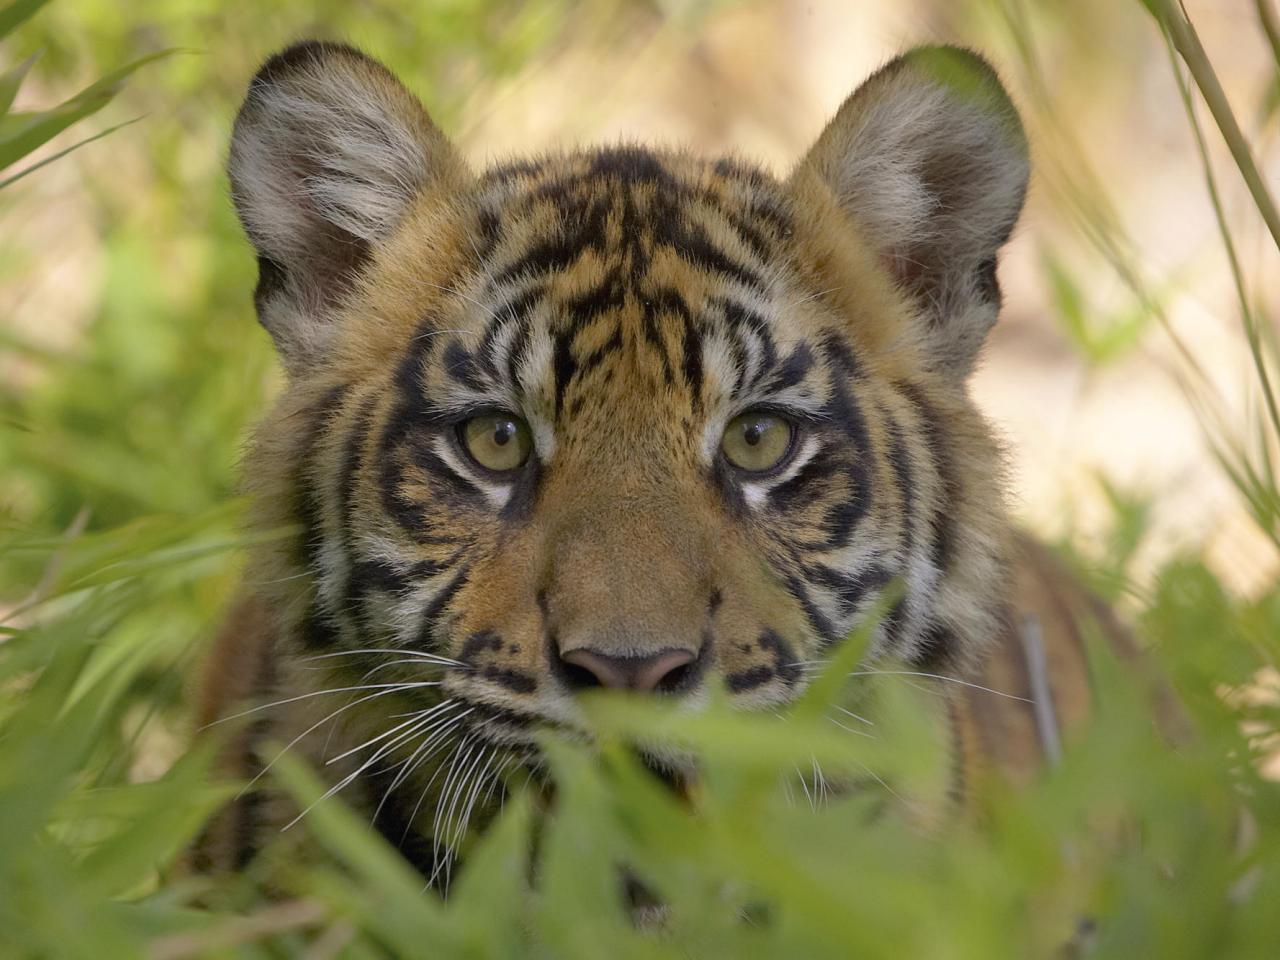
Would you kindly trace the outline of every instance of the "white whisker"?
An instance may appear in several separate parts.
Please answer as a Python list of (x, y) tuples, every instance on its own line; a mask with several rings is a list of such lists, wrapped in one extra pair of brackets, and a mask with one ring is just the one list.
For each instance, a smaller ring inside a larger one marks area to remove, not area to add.
[[(372, 819), (375, 823), (392, 792), (407, 780), (420, 765), (436, 752), (437, 744), (443, 744), (452, 730), (456, 726), (457, 718), (450, 718), (446, 714), (437, 718), (418, 734), (426, 738), (401, 765), (401, 769), (383, 794), (374, 812)], [(402, 843), (412, 826), (412, 816), (405, 826), (405, 830), (400, 839)]]
[(879, 739), (874, 734), (858, 729), (852, 728), (832, 717), (826, 717), (827, 720), (846, 732), (869, 739)]
[(206, 729), (268, 709), (285, 705), (320, 696), (346, 692), (357, 692), (367, 690), (403, 690), (439, 686), (442, 681), (415, 681), (410, 682), (379, 684), (365, 684), (315, 691), (257, 706), (211, 722), (201, 729)]
[(412, 728), (407, 732), (402, 734), (382, 746), (367, 760), (357, 769), (344, 777), (321, 796), (310, 804), (287, 824), (281, 828), (281, 832), (286, 831), (303, 819), (316, 805), (328, 799), (346, 787), (379, 760), (402, 743), (415, 735), (416, 731)]
[(310, 656), (302, 658), (303, 662), (308, 662), (346, 656), (356, 656), (377, 653), (404, 656), (448, 666), (468, 668), (471, 666), (461, 661), (436, 654), (413, 650), (406, 648), (363, 648), (358, 650), (342, 651)]
[(437, 704), (425, 711), (416, 711), (409, 715), (410, 719), (406, 720), (402, 723), (326, 761), (326, 766), (336, 763), (357, 752), (392, 735), (397, 731), (421, 718), (433, 716), (456, 701), (450, 699)]
[(304, 738), (325, 723), (329, 722), (348, 710), (362, 703), (394, 693), (396, 689), (392, 687), (374, 693), (350, 702), (331, 712), (320, 720), (314, 723), (301, 733), (296, 736), (242, 787), (236, 797), (242, 796), (246, 792), (273, 767), (278, 760)]
[(874, 725), (873, 721), (865, 717), (855, 713), (841, 706), (836, 705), (834, 709), (847, 716), (862, 723), (869, 725)]
[[(1015, 694), (990, 688), (973, 682), (949, 676), (921, 671), (869, 669), (849, 672), (847, 676), (852, 677), (880, 676), (915, 677), (952, 683), (1020, 702), (1031, 703), (1029, 699)], [(825, 666), (830, 660), (801, 660), (793, 662), (791, 666), (812, 669)]]

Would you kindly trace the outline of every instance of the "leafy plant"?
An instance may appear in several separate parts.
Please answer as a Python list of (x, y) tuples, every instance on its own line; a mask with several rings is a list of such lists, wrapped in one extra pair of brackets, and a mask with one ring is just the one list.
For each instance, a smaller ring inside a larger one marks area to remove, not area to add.
[[(141, 67), (168, 54), (157, 53), (136, 60), (111, 72), (61, 104), (43, 111), (14, 112), (12, 106), (24, 79), (37, 58), (33, 55), (0, 75), (0, 173), (22, 159), (68, 128), (105, 107), (121, 89), (125, 80)], [(15, 0), (0, 11), (0, 40), (36, 13), (49, 0)], [(132, 122), (127, 121), (88, 137), (16, 173), (0, 179), (1, 190), (51, 162)]]

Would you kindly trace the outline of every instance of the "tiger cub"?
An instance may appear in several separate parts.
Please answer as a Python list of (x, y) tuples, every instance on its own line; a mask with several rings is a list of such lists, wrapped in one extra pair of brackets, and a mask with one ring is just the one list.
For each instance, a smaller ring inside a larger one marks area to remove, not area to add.
[[(258, 258), (257, 314), (277, 347), (289, 384), (255, 438), (245, 464), (256, 529), (295, 531), (253, 548), (245, 593), (217, 644), (203, 681), (202, 723), (272, 700), (231, 743), (229, 771), (247, 778), (260, 769), (260, 743), (274, 741), (331, 761), (324, 769), (426, 876), (436, 876), (452, 844), (442, 803), (472, 805), (512, 765), (537, 766), (534, 730), (577, 723), (579, 691), (615, 687), (698, 703), (716, 686), (744, 710), (778, 709), (805, 689), (809, 665), (854, 628), (891, 584), (902, 591), (874, 632), (868, 660), (893, 659), (945, 682), (958, 789), (985, 762), (1025, 777), (1089, 705), (1078, 612), (1111, 621), (1039, 546), (1013, 533), (1006, 511), (1000, 449), (965, 385), (1000, 303), (996, 258), (1018, 218), (1028, 181), (1028, 149), (1018, 115), (994, 73), (980, 57), (956, 47), (918, 47), (881, 68), (850, 97), (785, 180), (743, 161), (625, 144), (515, 160), (473, 172), (412, 95), (382, 66), (349, 46), (307, 41), (272, 57), (254, 78), (235, 123), (228, 167), (235, 205)], [(201, 846), (206, 864), (242, 865), (290, 813), (279, 801), (250, 796), (226, 811)], [(465, 771), (468, 797), (450, 796)]]

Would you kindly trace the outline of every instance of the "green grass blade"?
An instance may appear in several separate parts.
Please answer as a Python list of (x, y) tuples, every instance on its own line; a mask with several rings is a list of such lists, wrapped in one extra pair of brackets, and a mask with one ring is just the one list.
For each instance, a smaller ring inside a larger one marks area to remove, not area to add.
[(65, 102), (47, 111), (7, 115), (0, 124), (0, 169), (4, 169), (36, 149), (73, 124), (103, 108), (113, 99), (129, 76), (145, 65), (170, 55), (173, 51), (163, 51), (140, 58), (108, 74)]
[(103, 138), (116, 131), (139, 121), (143, 117), (136, 117), (130, 120), (117, 124), (82, 140), (0, 181), (0, 190), (7, 188), (14, 183), (90, 143)]
[(50, 1), (48, 0), (15, 0), (0, 10), (0, 39), (4, 38), (17, 27), (29, 19)]
[(7, 114), (26, 75), (39, 56), (33, 55), (0, 76), (0, 117)]

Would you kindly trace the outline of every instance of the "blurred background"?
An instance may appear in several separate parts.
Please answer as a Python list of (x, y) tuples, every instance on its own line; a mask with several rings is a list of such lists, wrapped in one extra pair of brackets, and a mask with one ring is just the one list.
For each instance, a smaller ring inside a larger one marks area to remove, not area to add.
[[(26, 930), (31, 956), (131, 956), (141, 939), (200, 919), (163, 913), (187, 902), (157, 881), (226, 791), (206, 785), (207, 752), (190, 754), (187, 694), (194, 666), (236, 586), (243, 543), (236, 465), (248, 431), (280, 387), (280, 373), (251, 307), (256, 268), (233, 214), (223, 167), (233, 115), (257, 66), (271, 53), (304, 36), (349, 40), (390, 65), (478, 168), (512, 153), (623, 139), (743, 154), (784, 175), (860, 80), (907, 46), (938, 41), (970, 45), (993, 61), (1024, 115), (1035, 168), (1027, 210), (1001, 264), (1005, 306), (972, 389), (1007, 444), (1012, 506), (1024, 523), (1054, 543), (1139, 630), (1205, 732), (1205, 764), (1134, 743), (1145, 721), (1114, 715), (1098, 734), (1094, 773), (1064, 778), (1027, 823), (1056, 808), (1058, 834), (1126, 802), (1165, 832), (1164, 860), (1148, 871), (1101, 857), (1087, 883), (1068, 882), (1063, 917), (1080, 917), (1111, 896), (1151, 938), (1119, 943), (1113, 956), (1246, 956), (1179, 933), (1214, 903), (1236, 924), (1235, 814), (1247, 794), (1263, 836), (1251, 850), (1280, 862), (1280, 808), (1252, 772), (1280, 775), (1280, 487), (1273, 469), (1280, 429), (1274, 390), (1279, 276), (1276, 244), (1183, 63), (1172, 55), (1152, 12), (1178, 10), (1171, 0), (469, 0), (318, 0), (253, 4), (198, 0), (0, 0), (0, 937)], [(1280, 193), (1280, 26), (1272, 0), (1186, 0), (1185, 7), (1268, 188)], [(1018, 860), (1039, 833), (1023, 830), (980, 871), (964, 851), (924, 901), (910, 876), (905, 901), (951, 903), (954, 915), (935, 932), (952, 956), (1032, 955), (1023, 949), (954, 951), (949, 933), (977, 917), (993, 937), (1044, 918), (1021, 907), (1024, 889), (1078, 874), (1079, 860), (1046, 879), (1061, 849)], [(101, 77), (160, 53), (79, 105), (102, 108), (23, 157), (21, 129)], [(1257, 895), (1255, 942), (1274, 946), (1279, 919)], [(331, 884), (327, 901), (340, 919), (350, 903), (347, 886)], [(872, 897), (860, 922), (903, 915)], [(206, 956), (180, 940), (150, 956)], [(1170, 895), (1166, 862), (1183, 863), (1178, 898)], [(996, 876), (1016, 913), (999, 912), (991, 891)], [(471, 927), (487, 929), (490, 906), (482, 901)], [(124, 927), (119, 899), (141, 908)], [(222, 891), (236, 912), (255, 901)]]

